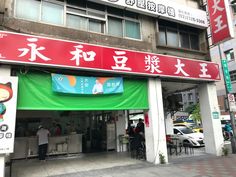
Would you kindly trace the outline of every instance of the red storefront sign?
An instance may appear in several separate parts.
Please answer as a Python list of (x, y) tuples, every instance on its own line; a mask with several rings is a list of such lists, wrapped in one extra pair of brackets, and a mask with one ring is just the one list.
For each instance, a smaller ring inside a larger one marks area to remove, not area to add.
[(172, 77), (207, 80), (220, 80), (219, 69), (218, 64), (210, 62), (186, 59), (179, 57), (170, 56), (151, 53), (140, 52), (117, 48), (112, 48), (70, 41), (61, 40), (29, 35), (0, 31), (0, 62), (11, 63), (34, 65), (39, 65), (68, 68), (74, 68), (88, 70), (98, 70), (114, 72), (127, 73), (139, 75), (159, 76)]
[(210, 22), (211, 30), (212, 34), (212, 38), (213, 44), (219, 43), (220, 42), (233, 36), (233, 32), (232, 25), (230, 18), (229, 4), (228, 4), (227, 0), (208, 0), (208, 7)]

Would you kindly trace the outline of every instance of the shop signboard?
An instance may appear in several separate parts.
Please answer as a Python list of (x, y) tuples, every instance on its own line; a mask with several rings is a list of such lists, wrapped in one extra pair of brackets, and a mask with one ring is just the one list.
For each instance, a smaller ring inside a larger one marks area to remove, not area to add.
[(228, 67), (228, 61), (226, 59), (222, 59), (221, 62), (224, 74), (225, 82), (226, 87), (229, 93), (232, 92), (232, 87), (231, 80)]
[(80, 69), (82, 70), (103, 71), (115, 73), (151, 76), (172, 77), (179, 78), (203, 80), (208, 80), (212, 81), (220, 79), (219, 65), (217, 63), (199, 60), (188, 59), (175, 56), (163, 55), (152, 53), (142, 52), (118, 48), (114, 48), (70, 41), (47, 38), (43, 37), (0, 31), (0, 63), (8, 63), (30, 65), (35, 65), (55, 67)]
[(120, 77), (92, 77), (76, 76), (68, 75), (56, 74), (52, 74), (52, 90), (55, 92), (67, 93), (78, 94), (113, 94), (122, 93), (123, 91), (123, 79)]
[(210, 21), (211, 31), (212, 40), (213, 44), (217, 44), (221, 42), (230, 38), (233, 38), (234, 34), (232, 21), (230, 12), (228, 0), (208, 0), (207, 2), (208, 6), (209, 16)]
[(100, 3), (105, 4), (111, 6), (117, 7), (128, 10), (155, 17), (162, 18), (170, 19), (175, 21), (179, 21), (186, 24), (191, 24), (191, 26), (196, 26), (202, 28), (206, 28), (208, 27), (207, 18), (206, 12), (202, 10), (183, 5), (174, 2), (169, 0), (147, 0), (149, 1), (141, 0), (89, 0), (91, 1), (95, 1), (96, 3)]
[(11, 153), (13, 152), (14, 146), (15, 125), (16, 117), (16, 108), (17, 98), (18, 78), (16, 77), (4, 77), (0, 76), (0, 154)]

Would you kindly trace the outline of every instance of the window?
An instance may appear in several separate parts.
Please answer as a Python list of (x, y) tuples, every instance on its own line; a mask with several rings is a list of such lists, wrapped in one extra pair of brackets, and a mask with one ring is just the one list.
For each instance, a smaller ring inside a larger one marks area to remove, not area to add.
[(140, 25), (139, 23), (127, 20), (125, 20), (125, 36), (129, 38), (140, 39)]
[(195, 50), (199, 50), (199, 33), (198, 29), (193, 28), (188, 26), (182, 25), (172, 22), (170, 22), (162, 20), (158, 20), (159, 28), (159, 39), (158, 44), (164, 46), (168, 46), (182, 48)]
[(111, 7), (109, 7), (107, 8), (108, 16), (108, 34), (118, 37), (124, 37), (136, 39), (141, 39), (140, 24), (140, 23), (138, 20), (138, 15), (135, 13), (122, 10)]
[(70, 14), (67, 14), (67, 27), (73, 28), (76, 29), (83, 30), (87, 31), (88, 30), (87, 25), (88, 27), (87, 22), (88, 24), (87, 18), (74, 15)]
[(101, 33), (104, 33), (103, 26), (104, 28), (103, 22), (99, 20), (93, 19), (89, 19), (89, 31)]
[(231, 49), (229, 50), (224, 52), (225, 54), (225, 56), (228, 62), (229, 61), (234, 60), (234, 53), (233, 49)]
[(44, 1), (46, 2), (42, 2), (41, 19), (42, 21), (47, 23), (59, 25), (63, 25), (64, 19), (63, 20), (64, 15), (63, 12), (64, 8), (63, 5), (56, 4), (54, 3), (48, 2)]
[(180, 131), (176, 129), (174, 129), (174, 134), (176, 134), (180, 133)]
[(236, 81), (236, 71), (230, 71), (229, 74), (230, 72), (230, 77), (231, 81)]
[(193, 94), (192, 93), (188, 93), (188, 100), (193, 100)]
[(123, 37), (135, 39), (141, 39), (140, 23), (138, 19), (138, 14), (121, 9), (110, 7), (100, 4), (85, 0), (21, 0), (15, 0), (16, 3), (15, 8), (15, 16), (19, 18), (40, 22), (48, 23), (54, 25), (58, 25), (79, 30), (89, 31), (99, 33), (106, 33), (113, 36), (119, 37)]
[(17, 1), (16, 2), (16, 8), (15, 12), (17, 17), (22, 18), (29, 20), (39, 21), (37, 20), (39, 20), (40, 6), (40, 1), (24, 0), (19, 0)]
[(167, 44), (166, 37), (166, 31), (164, 27), (159, 27), (159, 45), (166, 45)]
[(180, 46), (184, 48), (190, 48), (189, 34), (185, 32), (180, 32)]
[(118, 18), (110, 17), (108, 19), (108, 33), (111, 35), (119, 37), (122, 37), (123, 35), (122, 20)]
[(106, 19), (105, 10), (105, 6), (91, 2), (89, 2), (84, 0), (80, 1), (71, 0), (67, 1), (66, 12), (66, 23), (65, 23), (67, 27), (76, 29), (100, 33), (104, 33), (105, 31), (105, 25)]
[(193, 102), (189, 102), (189, 105), (193, 105), (194, 103)]
[(166, 33), (167, 39), (167, 45), (169, 46), (178, 47), (179, 46), (178, 35), (177, 30), (173, 29), (167, 29), (167, 35)]

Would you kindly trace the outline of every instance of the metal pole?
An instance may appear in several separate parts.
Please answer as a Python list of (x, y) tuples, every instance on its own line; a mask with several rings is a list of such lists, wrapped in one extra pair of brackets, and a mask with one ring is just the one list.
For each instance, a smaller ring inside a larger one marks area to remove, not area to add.
[[(231, 140), (232, 153), (235, 154), (236, 154), (236, 138), (235, 134), (236, 130), (235, 123), (235, 116), (234, 112), (230, 111), (230, 108), (229, 110), (230, 120), (233, 132), (233, 135), (230, 140)], [(228, 105), (230, 105), (229, 103), (228, 96), (229, 92), (226, 86), (225, 79), (225, 75), (224, 70), (222, 65), (221, 63), (222, 69), (224, 80), (225, 88), (227, 99)], [(220, 60), (222, 60), (222, 55), (220, 47), (220, 44), (218, 44), (218, 48), (220, 57)]]

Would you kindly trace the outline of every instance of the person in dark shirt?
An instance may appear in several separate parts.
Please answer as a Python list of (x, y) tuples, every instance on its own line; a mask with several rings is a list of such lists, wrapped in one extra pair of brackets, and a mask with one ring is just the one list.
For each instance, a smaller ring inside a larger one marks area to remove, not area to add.
[(127, 134), (131, 137), (133, 137), (135, 132), (134, 131), (134, 126), (132, 124), (132, 120), (129, 120), (127, 130)]
[(144, 124), (142, 119), (140, 118), (138, 123), (136, 127), (137, 130), (135, 131), (139, 133), (140, 132), (142, 132), (144, 135), (145, 130), (144, 132)]

